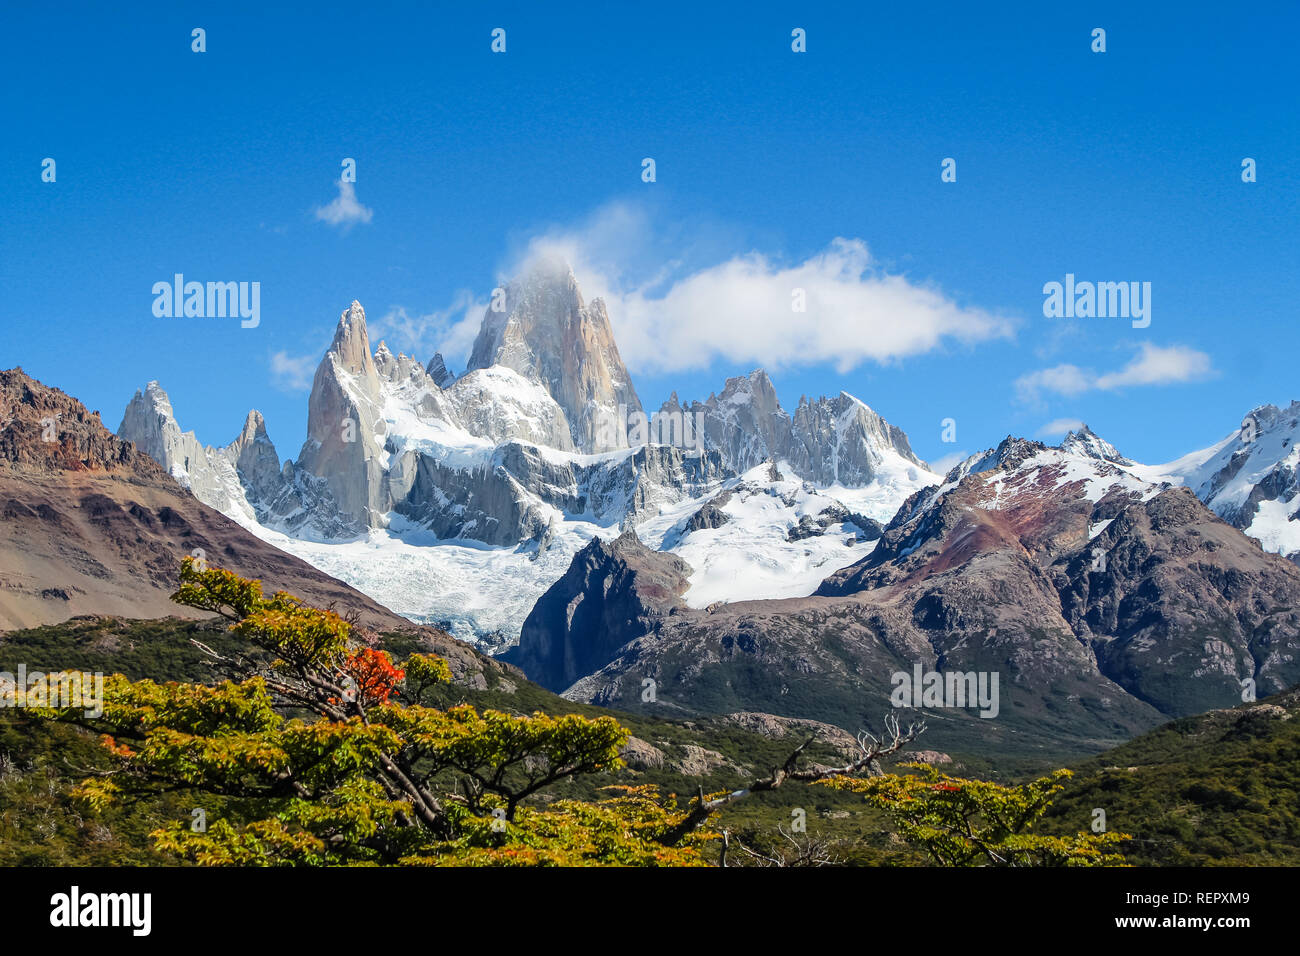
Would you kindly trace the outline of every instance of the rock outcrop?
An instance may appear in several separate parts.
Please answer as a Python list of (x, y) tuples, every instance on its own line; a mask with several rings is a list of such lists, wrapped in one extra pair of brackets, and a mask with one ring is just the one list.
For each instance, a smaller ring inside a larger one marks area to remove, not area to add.
[(364, 310), (355, 300), (340, 318), (331, 346), (315, 373), (308, 407), (308, 435), (294, 468), (322, 479), (341, 524), (357, 533), (380, 524), (389, 509), (383, 485), (385, 427), (379, 374), (371, 353)]
[(585, 304), (572, 270), (560, 259), (544, 258), (534, 262), (525, 276), (506, 285), (502, 312), (489, 307), (472, 351), (467, 372), (501, 365), (542, 386), (565, 413), (574, 448), (589, 454), (609, 451), (628, 446), (626, 417), (619, 421), (620, 406), (626, 413), (641, 412), (641, 404), (615, 344), (607, 311), (601, 298)]
[(504, 654), (505, 660), (520, 667), (533, 680), (550, 689), (563, 690), (579, 678), (599, 669), (625, 644), (649, 632), (664, 617), (680, 606), (680, 597), (688, 585), (689, 566), (675, 556), (647, 549), (630, 530), (609, 543), (596, 538), (576, 555), (564, 577), (541, 598), (525, 622), (519, 645)]
[(447, 389), (454, 383), (455, 377), (447, 368), (445, 361), (441, 353), (436, 353), (426, 367), (426, 372), (431, 380), (441, 389)]

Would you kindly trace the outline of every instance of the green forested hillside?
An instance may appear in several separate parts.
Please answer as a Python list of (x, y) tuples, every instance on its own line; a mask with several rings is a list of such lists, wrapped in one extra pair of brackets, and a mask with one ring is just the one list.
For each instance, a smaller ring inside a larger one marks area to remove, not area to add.
[[(1037, 829), (1063, 835), (1089, 830), (1098, 808), (1105, 811), (1107, 830), (1131, 834), (1123, 854), (1136, 865), (1300, 864), (1300, 694), (1294, 691), (1256, 703), (1176, 721), (1074, 766), (1076, 773)], [(20, 710), (0, 710), (0, 865), (165, 864), (177, 861), (154, 850), (148, 833), (167, 823), (187, 819), (197, 805), (212, 819), (241, 816), (237, 802), (179, 792), (95, 811), (68, 793), (72, 785), (110, 766), (97, 736), (73, 726), (31, 719)], [(618, 773), (584, 775), (554, 785), (541, 799), (596, 799), (610, 783), (652, 783), (683, 796), (743, 786), (779, 765), (809, 734), (792, 728), (783, 736), (760, 733), (725, 718), (672, 720), (622, 713), (613, 715), (632, 733), (640, 749)], [(0, 671), (73, 669), (122, 673), (131, 678), (201, 681), (215, 677), (192, 638), (228, 653), (237, 641), (217, 623), (171, 619), (144, 621), (90, 618), (0, 635)], [(925, 856), (893, 835), (887, 819), (850, 792), (800, 784), (752, 796), (725, 809), (722, 823), (740, 842), (763, 851), (788, 846), (791, 820), (806, 817), (808, 834), (827, 843), (825, 855), (848, 865), (924, 864)], [(447, 685), (438, 690), (440, 706), (466, 703), (518, 713), (601, 715), (607, 711), (563, 699), (508, 671), (486, 670), (475, 686)], [(1027, 780), (1043, 767), (995, 768), (975, 758), (961, 757), (943, 769), (969, 777)], [(412, 635), (389, 634), (385, 643), (398, 659), (418, 648)], [(821, 741), (809, 749), (811, 759), (836, 764), (841, 754)], [(731, 863), (747, 863), (742, 854), (732, 854)]]
[(1072, 832), (1091, 823), (1096, 809), (1105, 810), (1107, 828), (1132, 834), (1124, 855), (1136, 865), (1300, 864), (1300, 689), (1264, 700), (1175, 721), (1076, 766), (1076, 774), (1041, 824), (1045, 832)]
[[(192, 809), (201, 805), (210, 819), (239, 814), (237, 803), (175, 793), (153, 800), (93, 810), (67, 793), (73, 785), (110, 765), (97, 737), (78, 727), (30, 719), (20, 710), (0, 710), (0, 865), (175, 864), (177, 860), (152, 851), (148, 833), (166, 823), (189, 819)], [(129, 621), (110, 618), (82, 618), (56, 625), (0, 634), (0, 671), (15, 671), (20, 661), (30, 670), (75, 670), (119, 672), (133, 679), (196, 681), (215, 679), (211, 668), (191, 638), (228, 654), (239, 644), (219, 623), (179, 620)], [(654, 783), (665, 792), (686, 796), (742, 786), (779, 765), (807, 735), (765, 736), (723, 720), (675, 721), (615, 713), (615, 717), (647, 748), (649, 763), (632, 765), (615, 774), (591, 774), (558, 783), (541, 798), (596, 799), (612, 783)], [(857, 796), (823, 787), (799, 786), (756, 795), (727, 809), (727, 826), (748, 845), (764, 848), (785, 842), (778, 828), (789, 825), (797, 808), (806, 818), (808, 835), (834, 842), (836, 858), (861, 864), (920, 861), (920, 855), (890, 838), (884, 816), (864, 806)], [(435, 691), (440, 705), (466, 703), (524, 714), (537, 711), (598, 716), (609, 712), (565, 700), (521, 678), (485, 669), (481, 688), (450, 684)], [(411, 635), (387, 634), (384, 645), (399, 659), (418, 648)], [(819, 743), (807, 749), (810, 756), (832, 765), (844, 760), (834, 749)]]

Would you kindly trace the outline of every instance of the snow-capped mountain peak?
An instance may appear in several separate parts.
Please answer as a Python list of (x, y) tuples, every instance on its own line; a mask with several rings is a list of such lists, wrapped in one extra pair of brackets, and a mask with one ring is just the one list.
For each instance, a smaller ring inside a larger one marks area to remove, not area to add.
[[(342, 313), (316, 372), (308, 404), (308, 434), (296, 461), (280, 464), (260, 416), (249, 415), (237, 440), (225, 449), (206, 449), (183, 437), (161, 387), (152, 386), (129, 407), (122, 437), (139, 437), (160, 462), (185, 474), (196, 493), (260, 535), (420, 621), (442, 621), (467, 638), (501, 630), (511, 639), (535, 600), (589, 538), (635, 529), (663, 548), (690, 551), (697, 597), (811, 593), (821, 576), (868, 553), (875, 533), (909, 494), (940, 481), (913, 452), (904, 434), (851, 394), (801, 401), (793, 417), (782, 408), (771, 380), (762, 368), (727, 381), (721, 392), (684, 406), (675, 393), (663, 407), (673, 421), (691, 416), (691, 430), (651, 432), (648, 443), (627, 447), (636, 432), (629, 418), (611, 439), (603, 419), (640, 412), (640, 402), (617, 349), (603, 301), (585, 302), (569, 264), (548, 258), (505, 286), (504, 309), (487, 308), (465, 374), (452, 377), (441, 354), (424, 364), (379, 342), (372, 352), (364, 307), (355, 300)], [(747, 542), (755, 560), (744, 580), (724, 555)], [(468, 573), (484, 600), (469, 600), (461, 579)]]
[(1289, 406), (1261, 405), (1244, 415), (1238, 427), (1215, 444), (1162, 465), (1136, 465), (1132, 472), (1148, 480), (1188, 486), (1214, 513), (1257, 540), (1266, 551), (1278, 553), (1300, 563), (1300, 449), (1300, 402), (1293, 401)]
[(563, 411), (570, 430), (573, 447), (590, 454), (628, 447), (626, 420), (620, 421), (620, 408), (624, 415), (641, 411), (641, 404), (616, 345), (604, 302), (598, 299), (586, 304), (570, 266), (561, 259), (545, 256), (532, 262), (524, 275), (505, 286), (503, 308), (498, 312), (489, 304), (467, 366), (467, 373), (501, 365), (542, 386)]
[(1061, 449), (1123, 466), (1133, 465), (1131, 461), (1119, 453), (1113, 445), (1096, 435), (1085, 423), (1079, 430), (1069, 432), (1060, 445)]
[(334, 355), (339, 367), (350, 373), (369, 377), (374, 375), (374, 364), (371, 352), (364, 309), (358, 300), (353, 300), (348, 308), (341, 315), (329, 351)]
[(1102, 440), (1065, 442), (1060, 447), (1051, 447), (1035, 440), (1008, 436), (995, 448), (972, 455), (951, 469), (938, 484), (919, 493), (903, 505), (891, 523), (891, 528), (905, 525), (942, 506), (949, 494), (960, 488), (966, 489), (966, 500), (988, 510), (1016, 507), (1023, 499), (1021, 491), (1029, 488), (1036, 497), (1045, 494), (1075, 498), (1095, 503), (1114, 494), (1133, 500), (1144, 500), (1160, 490), (1160, 483), (1144, 479), (1097, 451), (1114, 448)]

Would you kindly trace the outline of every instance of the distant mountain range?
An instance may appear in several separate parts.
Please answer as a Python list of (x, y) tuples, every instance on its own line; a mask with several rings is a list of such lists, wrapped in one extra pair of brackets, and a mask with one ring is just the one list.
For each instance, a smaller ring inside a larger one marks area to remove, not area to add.
[[(515, 642), (533, 605), (592, 536), (613, 537), (632, 527), (649, 546), (677, 554), (690, 564), (686, 604), (698, 608), (719, 600), (807, 596), (830, 574), (868, 555), (875, 526), (888, 523), (911, 493), (945, 481), (914, 454), (905, 433), (849, 394), (801, 400), (792, 415), (783, 408), (765, 371), (731, 379), (704, 401), (681, 402), (675, 394), (654, 414), (648, 436), (628, 424), (645, 411), (620, 355), (603, 301), (586, 302), (568, 264), (543, 258), (507, 287), (485, 315), (465, 373), (453, 376), (440, 354), (425, 362), (370, 343), (364, 309), (355, 301), (344, 313), (315, 375), (308, 405), (308, 437), (295, 461), (282, 462), (257, 411), (250, 412), (236, 440), (224, 448), (205, 447), (181, 427), (164, 389), (155, 381), (132, 398), (118, 430), (202, 499), (268, 541), (349, 582), (416, 621), (439, 623), (490, 650)], [(1300, 559), (1300, 485), (1294, 435), (1300, 427), (1300, 403), (1283, 410), (1263, 405), (1221, 443), (1164, 466), (1136, 465), (1085, 427), (1061, 446), (1092, 450), (1147, 482), (1188, 486), (1219, 515), (1275, 552)], [(699, 528), (697, 514), (703, 502), (714, 502), (713, 526)]]
[(611, 543), (592, 542), (539, 602), (524, 624), (520, 645), (504, 655), (541, 683), (577, 700), (632, 710), (700, 714), (750, 708), (856, 727), (891, 709), (895, 675), (914, 671), (1000, 675), (999, 719), (985, 721), (974, 708), (934, 709), (929, 741), (944, 749), (1030, 754), (1116, 742), (1168, 719), (1240, 702), (1244, 693), (1277, 693), (1300, 681), (1300, 567), (1270, 553), (1213, 514), (1190, 490), (1138, 479), (1094, 436), (1077, 434), (1058, 449), (1016, 438), (953, 469), (942, 483), (919, 491), (904, 502), (868, 556), (832, 574), (808, 597), (687, 607), (687, 572), (678, 557), (650, 550), (628, 533)]
[(255, 410), (229, 447), (205, 447), (181, 428), (162, 386), (152, 382), (129, 402), (118, 435), (157, 460), (181, 485), (267, 543), (292, 553), (415, 621), (437, 623), (575, 700), (687, 714), (755, 710), (858, 727), (889, 705), (892, 676), (918, 665), (941, 672), (999, 673), (1005, 702), (995, 722), (963, 710), (944, 715), (932, 738), (958, 749), (990, 736), (1004, 752), (1053, 746), (1093, 749), (1174, 717), (1240, 701), (1246, 681), (1263, 696), (1300, 679), (1300, 533), (1296, 438), (1300, 406), (1256, 408), (1224, 441), (1166, 465), (1137, 464), (1085, 426), (1054, 447), (1013, 437), (939, 475), (915, 455), (905, 434), (852, 395), (801, 399), (793, 415), (783, 409), (765, 371), (731, 379), (702, 402), (671, 399), (647, 419), (599, 299), (587, 304), (568, 265), (545, 259), (506, 287), (496, 309), (487, 309), (466, 370), (453, 376), (440, 354), (426, 362), (371, 345), (361, 304), (345, 309), (315, 376), (308, 406), (308, 437), (296, 460), (282, 462)]
[[(117, 433), (151, 455), (194, 494), (270, 542), (337, 576), (415, 620), (439, 623), (489, 650), (514, 641), (534, 603), (593, 536), (615, 536), (627, 528), (692, 562), (692, 602), (810, 593), (829, 573), (868, 554), (873, 536), (909, 494), (942, 479), (913, 454), (905, 434), (849, 394), (800, 402), (793, 416), (782, 408), (764, 371), (729, 380), (720, 394), (686, 405), (670, 399), (638, 434), (637, 417), (646, 415), (615, 343), (602, 301), (585, 302), (568, 264), (545, 259), (505, 287), (500, 311), (487, 310), (466, 371), (454, 377), (439, 354), (426, 363), (370, 343), (364, 309), (356, 301), (341, 315), (334, 337), (315, 374), (308, 404), (308, 437), (295, 461), (281, 462), (258, 413), (250, 412), (238, 438), (225, 448), (206, 448), (181, 429), (166, 393), (156, 381), (135, 394)], [(686, 528), (702, 504), (723, 494), (730, 528)]]

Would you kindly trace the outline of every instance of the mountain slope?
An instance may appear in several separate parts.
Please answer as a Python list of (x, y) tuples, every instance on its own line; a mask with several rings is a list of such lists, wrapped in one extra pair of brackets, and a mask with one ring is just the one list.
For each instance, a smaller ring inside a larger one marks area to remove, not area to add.
[(1264, 549), (1300, 561), (1300, 430), (1300, 401), (1285, 408), (1264, 404), (1245, 415), (1239, 428), (1214, 445), (1163, 465), (1133, 467), (1133, 473), (1152, 481), (1164, 481), (1187, 486), (1219, 516), (1261, 543)]
[(1073, 834), (1096, 819), (1095, 809), (1103, 809), (1108, 830), (1129, 833), (1134, 839), (1121, 847), (1128, 861), (1140, 865), (1300, 865), (1300, 692), (1294, 689), (1275, 696), (1174, 721), (1074, 767), (1075, 775), (1043, 819), (1040, 828), (1044, 833)]
[[(452, 659), (453, 682), (434, 691), (437, 707), (467, 704), (513, 714), (581, 715), (590, 718), (613, 716), (633, 734), (623, 751), (627, 767), (557, 782), (538, 795), (540, 800), (608, 798), (608, 785), (656, 785), (663, 793), (732, 790), (778, 766), (797, 747), (816, 737), (804, 752), (812, 761), (841, 763), (855, 756), (856, 740), (835, 728), (752, 713), (729, 715), (708, 721), (681, 722), (604, 711), (560, 698), (523, 679), (515, 670), (460, 646), (464, 666)], [(66, 724), (28, 719), (21, 709), (0, 709), (0, 865), (174, 865), (177, 860), (154, 850), (150, 833), (177, 819), (189, 819), (194, 794), (165, 791), (154, 799), (111, 803), (91, 810), (70, 792), (92, 772), (112, 770), (111, 756), (96, 736)], [(226, 655), (248, 650), (219, 620), (125, 620), (101, 617), (0, 634), (0, 670), (14, 673), (19, 664), (44, 672), (67, 669), (121, 673), (134, 680), (213, 682), (214, 671), (191, 641), (196, 639)], [(899, 847), (885, 845), (881, 815), (864, 807), (857, 795), (828, 790), (817, 794), (817, 809), (808, 829), (854, 841), (852, 860), (859, 863), (898, 859)], [(807, 787), (759, 795), (728, 810), (728, 824), (738, 836), (750, 828), (771, 833), (809, 798)], [(384, 632), (380, 639), (399, 661), (412, 651), (446, 652), (427, 641), (428, 629), (417, 632)], [(203, 803), (211, 818), (239, 818), (223, 798), (207, 794)]]
[(147, 454), (110, 433), (80, 402), (15, 370), (0, 371), (0, 509), (0, 629), (56, 622), (82, 614), (162, 615), (191, 613), (171, 602), (181, 559), (200, 549), (210, 564), (262, 579), (267, 591), (284, 588), (316, 604), (355, 608), (368, 627), (408, 626), (408, 622), (341, 582), (255, 537), (234, 521), (198, 500)]
[[(891, 708), (892, 674), (914, 670), (998, 674), (1002, 699), (996, 719), (978, 718), (970, 708), (930, 710), (932, 743), (948, 751), (977, 746), (1001, 753), (1096, 750), (1171, 717), (1238, 700), (1243, 679), (1252, 679), (1264, 694), (1300, 681), (1300, 572), (1217, 519), (1190, 492), (1147, 483), (1076, 443), (1055, 450), (1034, 442), (1011, 439), (953, 469), (941, 485), (918, 491), (901, 507), (868, 557), (828, 577), (813, 597), (690, 608), (678, 597), (666, 611), (648, 606), (656, 621), (617, 649), (600, 668), (561, 691), (575, 699), (637, 709), (643, 680), (656, 681), (658, 707), (695, 714), (751, 708), (855, 726)], [(524, 631), (519, 661), (546, 647), (582, 647), (593, 638), (575, 618), (555, 632)], [(613, 586), (609, 577), (589, 572), (579, 594), (558, 583), (544, 602), (561, 606)]]

